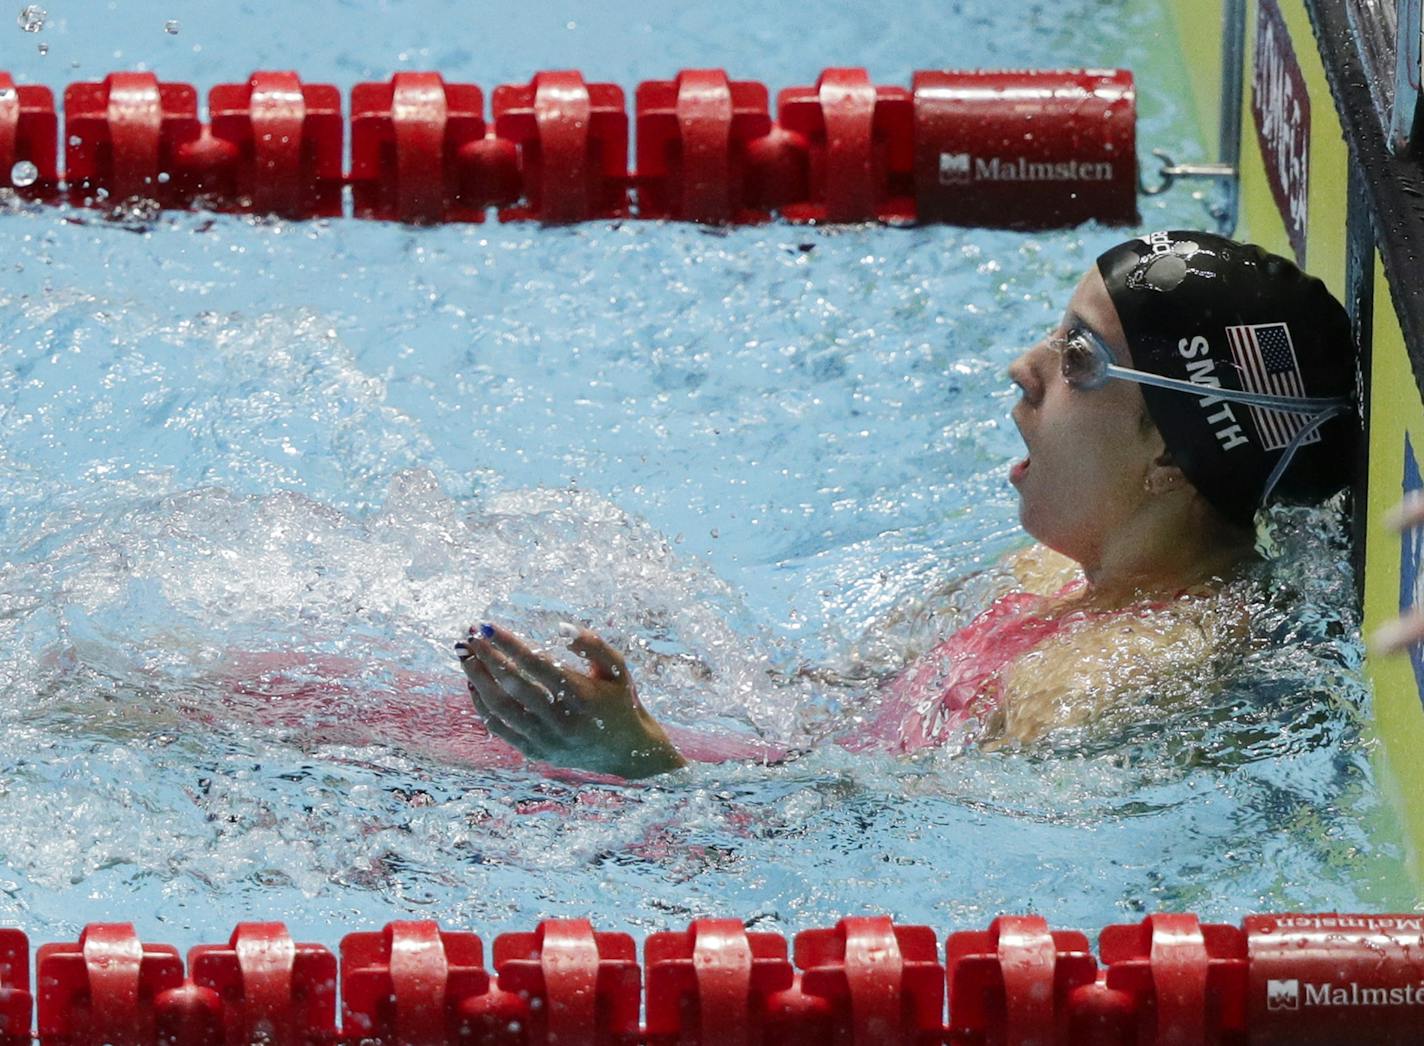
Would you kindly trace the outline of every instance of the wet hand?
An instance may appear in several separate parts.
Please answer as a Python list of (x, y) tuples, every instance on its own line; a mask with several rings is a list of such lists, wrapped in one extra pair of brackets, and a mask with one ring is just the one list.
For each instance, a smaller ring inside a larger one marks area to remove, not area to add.
[[(1424, 609), (1416, 607), (1409, 613), (1388, 622), (1374, 632), (1370, 644), (1376, 654), (1385, 654), (1399, 652), (1424, 639)], [(1424, 524), (1424, 493), (1414, 492), (1409, 495), (1386, 516), (1386, 521), (1395, 531), (1401, 531)]]
[(591, 631), (562, 623), (559, 631), (570, 640), (567, 647), (590, 664), (587, 672), (571, 668), (533, 650), (507, 630), (489, 624), (470, 628), (468, 638), (455, 644), (475, 708), (491, 731), (529, 756), (559, 765), (640, 778), (686, 765), (658, 723), (643, 708), (622, 655)]

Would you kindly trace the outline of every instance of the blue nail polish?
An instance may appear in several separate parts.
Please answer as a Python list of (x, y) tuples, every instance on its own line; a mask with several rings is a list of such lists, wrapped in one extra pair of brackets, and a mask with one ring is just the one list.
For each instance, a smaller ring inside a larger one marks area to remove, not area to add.
[(481, 625), (479, 630), (481, 635), (482, 636), (487, 639), (492, 638), (495, 632), (494, 627), (490, 624), (486, 623)]

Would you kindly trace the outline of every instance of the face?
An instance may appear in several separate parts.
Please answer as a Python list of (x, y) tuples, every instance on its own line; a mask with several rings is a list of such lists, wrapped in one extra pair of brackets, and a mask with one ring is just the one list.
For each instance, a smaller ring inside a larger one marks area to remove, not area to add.
[(1008, 374), (1021, 391), (1021, 398), (1011, 414), (1028, 448), (1028, 456), (1013, 466), (1009, 478), (1020, 494), (1020, 520), (1026, 531), (1044, 544), (1090, 567), (1100, 562), (1105, 541), (1144, 503), (1147, 473), (1162, 452), (1162, 442), (1154, 427), (1144, 433), (1140, 420), (1145, 406), (1137, 384), (1114, 379), (1092, 391), (1071, 385), (1063, 376), (1062, 343), (1075, 329), (1092, 331), (1105, 343), (1119, 365), (1131, 366), (1126, 339), (1100, 273), (1093, 267), (1078, 284), (1060, 325), (1013, 362)]

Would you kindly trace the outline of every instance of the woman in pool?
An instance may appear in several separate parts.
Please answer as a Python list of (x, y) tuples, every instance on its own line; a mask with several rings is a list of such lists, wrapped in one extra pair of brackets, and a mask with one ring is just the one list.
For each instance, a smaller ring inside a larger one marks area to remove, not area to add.
[[(1032, 740), (1055, 728), (1085, 721), (1116, 700), (1210, 657), (1220, 629), (1220, 590), (1255, 554), (1255, 512), (1272, 497), (1317, 501), (1339, 490), (1349, 478), (1359, 425), (1353, 406), (1354, 368), (1347, 315), (1320, 281), (1261, 249), (1200, 232), (1160, 232), (1115, 246), (1080, 281), (1057, 328), (1015, 360), (1008, 373), (1022, 395), (1012, 415), (1029, 452), (1008, 474), (1020, 497), (1020, 523), (1037, 544), (1011, 558), (1019, 587), (883, 686), (868, 727), (844, 744), (908, 752), (968, 735), (987, 743)], [(562, 665), (501, 628), (482, 624), (456, 645), (475, 707), (490, 730), (533, 758), (632, 778), (684, 766), (685, 754), (642, 706), (623, 656), (591, 631), (563, 625), (571, 650), (590, 663), (586, 672)]]

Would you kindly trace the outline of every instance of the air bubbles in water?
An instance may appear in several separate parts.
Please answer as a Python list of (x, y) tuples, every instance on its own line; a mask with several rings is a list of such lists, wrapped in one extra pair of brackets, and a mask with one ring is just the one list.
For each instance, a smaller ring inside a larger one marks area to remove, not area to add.
[(180, 22), (175, 19), (170, 19), (165, 22), (164, 27), (165, 32), (169, 35), (177, 35), (180, 30)]
[(36, 33), (43, 29), (48, 12), (41, 6), (34, 3), (21, 8), (17, 21), (20, 28), (24, 31), (30, 33)]
[(23, 160), (14, 164), (10, 172), (10, 180), (14, 186), (23, 188), (32, 185), (38, 180), (39, 174), (38, 168), (31, 161)]

